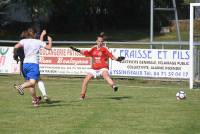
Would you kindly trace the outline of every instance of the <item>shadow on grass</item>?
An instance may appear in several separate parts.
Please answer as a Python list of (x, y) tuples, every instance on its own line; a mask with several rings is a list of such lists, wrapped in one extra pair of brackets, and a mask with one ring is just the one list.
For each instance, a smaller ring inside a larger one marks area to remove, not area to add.
[(130, 99), (133, 97), (131, 96), (118, 96), (116, 97), (108, 97), (107, 99), (119, 100)]
[(63, 101), (59, 100), (51, 100), (47, 101), (43, 101), (39, 103), (41, 104), (52, 104), (61, 103)]
[(47, 102), (41, 102), (40, 108), (41, 107), (54, 107), (59, 106), (57, 107), (62, 106), (81, 106), (81, 102), (80, 104), (81, 100), (77, 100), (66, 102), (67, 101), (54, 100), (53, 101)]
[(63, 102), (65, 101), (57, 100), (53, 100), (49, 102), (41, 102), (40, 108), (41, 107), (54, 107), (59, 106), (57, 107), (62, 106), (67, 106), (65, 105), (72, 106), (81, 106), (82, 104), (82, 102), (87, 101), (94, 99), (95, 101), (95, 99), (99, 100), (100, 99), (105, 100), (105, 99), (120, 100), (130, 99), (133, 97), (131, 96), (117, 96), (113, 97), (105, 97), (101, 98), (103, 97), (97, 98), (86, 98), (86, 100), (76, 100), (70, 101), (67, 103)]
[[(105, 100), (109, 99), (114, 100), (121, 100), (130, 99), (133, 97), (131, 96), (111, 96), (107, 97), (93, 97), (89, 98), (89, 97), (85, 99), (88, 100)], [(84, 101), (85, 101), (85, 100), (84, 99)]]
[[(63, 101), (60, 100), (51, 100), (46, 102), (45, 101), (40, 102), (40, 104), (42, 104), (42, 105), (40, 105), (40, 107), (55, 107), (55, 106), (62, 106), (63, 104), (61, 104)], [(44, 104), (44, 105), (43, 104)]]

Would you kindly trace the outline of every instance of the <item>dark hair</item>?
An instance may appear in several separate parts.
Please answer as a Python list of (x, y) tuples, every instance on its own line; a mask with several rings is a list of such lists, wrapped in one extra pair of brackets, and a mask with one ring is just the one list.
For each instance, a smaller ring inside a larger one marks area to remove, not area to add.
[(97, 39), (99, 38), (103, 38), (104, 41), (104, 37), (100, 35), (99, 36), (98, 34)]
[(105, 36), (105, 34), (106, 33), (102, 32), (98, 35), (101, 36)]
[(105, 41), (107, 38), (107, 37), (104, 32), (101, 32), (99, 35), (99, 37), (102, 37)]
[(105, 34), (104, 36), (104, 32), (102, 32), (98, 35), (97, 36), (97, 40), (99, 38), (103, 38), (104, 40)]
[(23, 39), (27, 38), (28, 34), (26, 30), (22, 31), (22, 33), (20, 34), (20, 38)]
[(27, 38), (35, 38), (35, 30), (34, 32), (33, 28), (28, 28), (27, 31)]
[(35, 32), (32, 28), (28, 28), (27, 30), (22, 31), (21, 35), (20, 36), (22, 39), (27, 38), (35, 38)]

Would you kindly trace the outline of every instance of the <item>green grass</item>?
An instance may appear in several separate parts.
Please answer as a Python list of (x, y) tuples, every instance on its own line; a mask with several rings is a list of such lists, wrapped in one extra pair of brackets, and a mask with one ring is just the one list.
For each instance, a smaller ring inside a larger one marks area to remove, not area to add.
[[(43, 78), (47, 87), (49, 96), (51, 97), (52, 102), (48, 104), (42, 101), (39, 108), (34, 108), (31, 103), (31, 98), (26, 90), (24, 96), (19, 96), (13, 88), (13, 83), (18, 83), (23, 82), (23, 79), (18, 76), (0, 76), (1, 85), (0, 86), (0, 133), (3, 134), (199, 134), (200, 130), (200, 95), (199, 90), (189, 90), (186, 82), (179, 83), (175, 82), (131, 80), (115, 80), (120, 87), (119, 92), (114, 93), (104, 80), (94, 80), (89, 83), (88, 88), (87, 99), (83, 101), (79, 100), (80, 91), (82, 79), (55, 78), (49, 77)], [(181, 88), (183, 88), (187, 94), (187, 99), (182, 101), (177, 101), (175, 98), (175, 93)]]

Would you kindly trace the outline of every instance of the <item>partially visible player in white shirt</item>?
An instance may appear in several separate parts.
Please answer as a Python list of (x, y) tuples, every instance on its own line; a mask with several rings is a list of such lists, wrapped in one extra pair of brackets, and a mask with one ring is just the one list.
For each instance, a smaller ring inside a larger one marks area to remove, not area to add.
[[(42, 77), (40, 77), (37, 83), (38, 84), (38, 88), (42, 95), (44, 100), (47, 102), (51, 101), (50, 100), (47, 94), (46, 89), (46, 88), (42, 79), (40, 78)], [(35, 35), (36, 40), (37, 39), (40, 39), (42, 41), (47, 41), (48, 40), (48, 36), (47, 33), (45, 35), (41, 35), (43, 34), (37, 32)]]
[[(26, 80), (23, 84), (18, 85), (14, 85), (15, 88), (21, 96), (22, 95), (24, 94), (24, 89), (27, 88), (28, 88), (30, 93), (32, 97), (32, 102), (35, 107), (38, 107), (39, 105), (40, 98), (36, 96), (35, 86), (40, 77), (39, 66), (39, 52), (40, 48), (44, 48), (50, 50), (52, 47), (52, 39), (49, 35), (48, 38), (48, 45), (47, 43), (37, 39), (35, 39), (35, 33), (33, 29), (31, 28), (30, 28), (26, 31), (25, 32), (25, 39), (20, 40), (14, 47), (14, 55), (16, 49), (22, 47), (24, 48), (24, 52), (25, 56), (24, 60), (23, 69), (24, 76)], [(46, 36), (46, 31), (44, 30), (41, 34), (40, 38), (43, 38), (45, 34)]]

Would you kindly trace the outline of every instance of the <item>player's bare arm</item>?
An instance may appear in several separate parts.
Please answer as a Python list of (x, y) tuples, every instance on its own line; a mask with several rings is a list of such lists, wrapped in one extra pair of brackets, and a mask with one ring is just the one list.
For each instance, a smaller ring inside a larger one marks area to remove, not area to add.
[(40, 36), (40, 40), (43, 41), (44, 40), (44, 36), (47, 34), (46, 30), (43, 30)]

